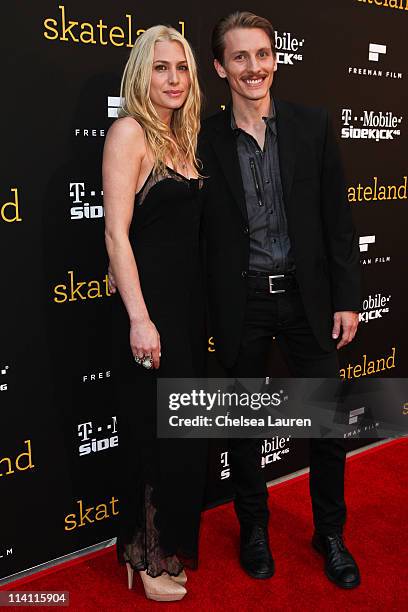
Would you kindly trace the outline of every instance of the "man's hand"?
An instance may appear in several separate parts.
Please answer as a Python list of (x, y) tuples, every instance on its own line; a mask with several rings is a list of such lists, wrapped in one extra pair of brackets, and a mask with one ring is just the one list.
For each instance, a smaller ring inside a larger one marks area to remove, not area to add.
[(116, 283), (115, 280), (111, 267), (110, 263), (109, 262), (108, 271), (108, 288), (110, 293), (115, 293), (117, 289)]
[(341, 339), (337, 345), (338, 350), (352, 341), (356, 333), (359, 322), (359, 313), (351, 311), (340, 311), (334, 313), (334, 323), (332, 333), (332, 338), (336, 340), (339, 336), (341, 328), (342, 330), (342, 334)]

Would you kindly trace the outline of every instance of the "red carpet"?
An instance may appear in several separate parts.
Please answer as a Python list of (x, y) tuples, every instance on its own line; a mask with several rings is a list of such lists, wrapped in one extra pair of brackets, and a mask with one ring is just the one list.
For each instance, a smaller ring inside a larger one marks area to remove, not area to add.
[[(363, 583), (354, 590), (344, 591), (328, 581), (322, 570), (323, 560), (310, 546), (312, 527), (307, 475), (270, 488), (270, 538), (276, 565), (276, 575), (270, 580), (252, 580), (240, 568), (237, 561), (238, 527), (231, 504), (204, 512), (201, 536), (201, 559), (199, 571), (188, 573), (189, 592), (180, 603), (156, 603), (145, 600), (140, 579), (136, 575), (134, 591), (127, 590), (124, 568), (118, 567), (113, 549), (53, 569), (37, 578), (7, 585), (2, 589), (31, 590), (69, 590), (71, 600), (70, 609), (75, 611), (152, 610), (234, 610), (253, 611), (272, 610), (377, 611), (406, 609), (408, 590), (408, 439), (400, 439), (350, 458), (346, 464), (346, 491), (349, 513), (345, 533), (346, 542), (360, 566)], [(34, 610), (50, 609), (40, 606)]]

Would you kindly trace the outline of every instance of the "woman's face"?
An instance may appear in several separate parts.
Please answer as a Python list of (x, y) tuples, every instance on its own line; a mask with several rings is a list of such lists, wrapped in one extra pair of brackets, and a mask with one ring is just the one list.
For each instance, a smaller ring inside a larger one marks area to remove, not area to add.
[(162, 109), (171, 110), (180, 108), (186, 100), (191, 84), (189, 71), (183, 45), (177, 41), (162, 41), (155, 43), (152, 71), (150, 86), (150, 98), (155, 107), (159, 110)]

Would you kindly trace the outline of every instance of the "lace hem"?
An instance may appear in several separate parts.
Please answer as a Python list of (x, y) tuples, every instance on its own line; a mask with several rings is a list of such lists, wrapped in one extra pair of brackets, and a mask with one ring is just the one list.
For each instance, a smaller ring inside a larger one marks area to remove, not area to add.
[(195, 569), (197, 566), (197, 559), (192, 555), (187, 555), (179, 551), (174, 552), (166, 551), (160, 542), (160, 535), (155, 523), (155, 518), (157, 511), (152, 501), (153, 491), (153, 487), (149, 484), (145, 484), (144, 500), (143, 525), (138, 526), (129, 542), (123, 542), (120, 536), (117, 539), (117, 555), (118, 561), (121, 565), (129, 562), (135, 571), (146, 571), (149, 576), (156, 577), (166, 573), (172, 576), (177, 576), (182, 572), (185, 566)]

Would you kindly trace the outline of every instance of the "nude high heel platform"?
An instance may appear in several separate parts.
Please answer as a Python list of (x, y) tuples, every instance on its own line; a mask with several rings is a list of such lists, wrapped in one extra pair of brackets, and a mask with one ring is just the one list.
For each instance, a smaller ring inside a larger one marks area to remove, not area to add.
[[(148, 575), (145, 570), (138, 572), (142, 580), (146, 597), (151, 600), (158, 601), (176, 601), (182, 599), (188, 591), (183, 586), (174, 580), (173, 581), (167, 573), (154, 578)], [(128, 562), (126, 563), (128, 578), (128, 588), (132, 590), (134, 570)]]
[(187, 580), (187, 576), (184, 570), (182, 570), (182, 571), (179, 575), (175, 576), (170, 576), (172, 580), (183, 586), (186, 584)]

